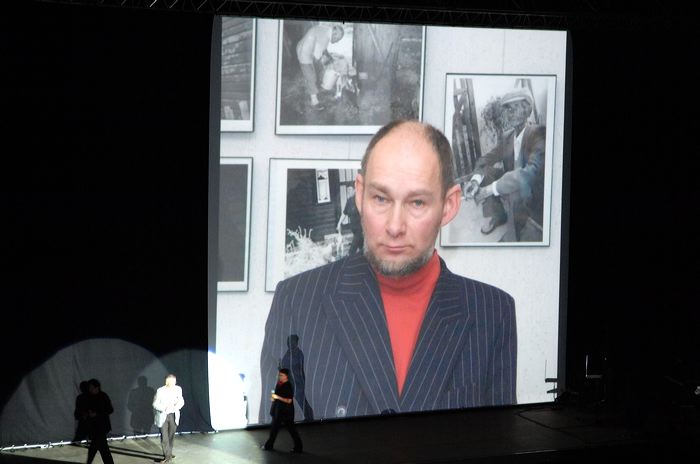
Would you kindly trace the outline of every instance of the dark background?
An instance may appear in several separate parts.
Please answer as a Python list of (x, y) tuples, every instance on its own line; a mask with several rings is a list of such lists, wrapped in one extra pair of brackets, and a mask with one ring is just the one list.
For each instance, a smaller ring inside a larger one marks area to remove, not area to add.
[[(207, 239), (210, 53), (213, 15), (200, 12), (68, 5), (57, 3), (26, 2), (6, 7), (1, 20), (3, 140), (0, 174), (2, 284), (0, 288), (2, 371), (0, 408), (24, 376), (61, 348), (88, 338), (115, 337), (140, 345), (160, 357), (179, 349), (207, 350)], [(697, 74), (693, 70), (698, 40), (690, 11), (672, 10), (670, 6), (595, 8), (597, 2), (548, 16), (518, 18), (516, 2), (500, 2), (510, 7), (508, 16), (475, 13), (473, 26), (514, 27), (546, 28), (557, 22), (569, 28), (572, 57), (568, 167), (570, 192), (568, 259), (563, 268), (568, 311), (565, 323), (567, 357), (565, 397), (580, 398), (585, 390), (584, 355), (603, 357), (607, 397), (613, 406), (631, 411), (641, 404), (662, 407), (698, 378), (697, 232), (698, 202)], [(430, 23), (416, 7), (404, 11)], [(328, 9), (320, 13), (341, 15), (344, 10)]]
[[(2, 301), (2, 381), (0, 385), (0, 411), (24, 377), (50, 359), (57, 351), (83, 340), (95, 338), (120, 339), (139, 346), (161, 359), (186, 351), (198, 353), (192, 371), (206, 372), (207, 332), (207, 252), (209, 116), (209, 71), (212, 19), (203, 15), (121, 8), (87, 7), (25, 1), (2, 14), (3, 136), (0, 194), (2, 207), (1, 258), (4, 275), (0, 290)], [(206, 374), (198, 383), (189, 382), (190, 372), (177, 369), (178, 381), (196, 399), (188, 404), (189, 413), (203, 410), (204, 420), (182, 425), (197, 430), (209, 430)], [(115, 384), (102, 376), (103, 390), (115, 397)], [(150, 379), (151, 387), (162, 386), (162, 379)], [(113, 365), (115, 375), (119, 377), (122, 365)], [(89, 379), (90, 367), (81, 366)], [(65, 400), (56, 391), (56, 401)]]

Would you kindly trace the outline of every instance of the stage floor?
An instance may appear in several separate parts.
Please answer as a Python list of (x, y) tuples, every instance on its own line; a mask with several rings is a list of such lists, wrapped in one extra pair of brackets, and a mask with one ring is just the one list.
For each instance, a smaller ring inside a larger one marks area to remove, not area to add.
[[(356, 463), (377, 464), (410, 463), (480, 463), (491, 462), (546, 463), (582, 463), (604, 458), (632, 459), (636, 462), (687, 462), (688, 457), (700, 458), (700, 432), (695, 416), (681, 417), (650, 417), (641, 428), (632, 428), (617, 414), (613, 414), (600, 407), (578, 407), (546, 404), (523, 407), (456, 411), (299, 424), (298, 428), (304, 442), (305, 454), (290, 455), (291, 441), (285, 429), (281, 430), (274, 451), (263, 451), (258, 447), (267, 439), (268, 427), (210, 433), (180, 433), (175, 440), (175, 464), (268, 463)], [(42, 464), (52, 462), (86, 462), (87, 449), (83, 446), (64, 445), (42, 448), (19, 449), (0, 453), (0, 464)], [(162, 458), (158, 436), (143, 438), (112, 439), (109, 444), (116, 464), (140, 464), (156, 462)]]

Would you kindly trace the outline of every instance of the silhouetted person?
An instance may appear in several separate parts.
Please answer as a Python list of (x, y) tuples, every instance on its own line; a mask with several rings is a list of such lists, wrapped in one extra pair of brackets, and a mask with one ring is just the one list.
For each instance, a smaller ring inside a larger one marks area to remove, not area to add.
[(300, 454), (303, 450), (303, 445), (300, 437), (295, 427), (294, 418), (294, 389), (292, 384), (289, 379), (290, 373), (289, 369), (281, 368), (278, 372), (278, 381), (271, 397), (272, 402), (270, 412), (272, 418), (272, 422), (269, 437), (261, 449), (268, 450), (272, 450), (280, 427), (286, 426), (294, 442), (294, 446), (291, 452)]
[(81, 381), (79, 385), (80, 393), (76, 396), (74, 415), (77, 422), (73, 442), (79, 442), (87, 438), (88, 434), (87, 426), (88, 412), (87, 403), (89, 394), (88, 381)]
[(152, 406), (155, 390), (147, 385), (147, 380), (145, 376), (139, 376), (137, 380), (137, 388), (130, 391), (127, 404), (127, 408), (131, 413), (131, 418), (130, 423), (135, 435), (144, 435), (150, 432), (153, 422), (153, 415)]
[(294, 399), (299, 404), (302, 409), (305, 421), (313, 421), (313, 411), (308, 401), (306, 400), (305, 389), (304, 355), (299, 346), (299, 337), (295, 334), (291, 334), (287, 339), (287, 344), (288, 348), (284, 355), (280, 364), (280, 367), (289, 369), (291, 372), (291, 381), (294, 387)]
[(155, 410), (155, 425), (160, 428), (161, 438), (161, 442), (164, 458), (164, 463), (170, 463), (175, 456), (172, 453), (175, 434), (180, 417), (180, 410), (184, 405), (184, 401), (181, 387), (176, 385), (176, 375), (170, 374), (165, 377), (165, 385), (158, 388), (151, 407)]
[(88, 382), (88, 394), (86, 403), (87, 409), (87, 427), (90, 440), (87, 463), (92, 463), (98, 450), (104, 464), (113, 464), (112, 456), (107, 441), (107, 435), (111, 428), (111, 424), (109, 416), (114, 411), (109, 396), (101, 390), (100, 382), (96, 379), (90, 379)]

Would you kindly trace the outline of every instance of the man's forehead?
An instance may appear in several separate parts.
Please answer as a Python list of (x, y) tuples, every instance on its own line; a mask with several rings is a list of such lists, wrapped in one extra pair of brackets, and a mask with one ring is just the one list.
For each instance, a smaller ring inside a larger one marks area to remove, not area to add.
[(420, 135), (414, 132), (402, 133), (397, 132), (388, 135), (377, 144), (370, 157), (365, 172), (363, 176), (365, 191), (376, 191), (393, 196), (409, 197), (418, 196), (436, 196), (441, 190), (439, 164), (439, 160), (431, 144)]
[[(409, 163), (420, 165), (426, 169), (439, 165), (438, 155), (435, 151), (433, 146), (426, 138), (420, 126), (416, 127), (411, 127), (414, 123), (408, 123), (394, 129), (377, 143), (370, 154), (366, 170), (369, 172), (372, 165), (379, 165), (387, 163), (392, 163), (398, 160)], [(403, 166), (395, 166), (398, 170)]]
[(373, 191), (379, 192), (390, 195), (394, 195), (396, 194), (408, 197), (431, 197), (436, 195), (440, 191), (434, 186), (424, 186), (411, 184), (407, 184), (398, 187), (406, 187), (404, 188), (396, 188), (398, 186), (389, 182), (385, 182), (381, 179), (371, 179), (366, 186), (366, 191), (372, 192)]

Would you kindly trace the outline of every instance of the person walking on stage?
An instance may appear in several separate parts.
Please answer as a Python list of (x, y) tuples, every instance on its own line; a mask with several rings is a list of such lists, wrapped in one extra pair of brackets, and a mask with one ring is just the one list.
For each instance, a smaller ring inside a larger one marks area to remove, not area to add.
[(296, 453), (303, 453), (303, 444), (294, 424), (294, 389), (292, 384), (289, 380), (290, 373), (289, 369), (281, 368), (278, 372), (278, 381), (274, 390), (271, 396), (272, 403), (270, 411), (272, 418), (272, 422), (269, 437), (261, 449), (268, 450), (272, 450), (280, 427), (285, 425), (293, 440), (294, 444), (291, 452)]
[(85, 407), (87, 411), (87, 431), (90, 442), (88, 453), (87, 464), (91, 464), (99, 450), (103, 464), (114, 464), (107, 440), (107, 435), (111, 430), (111, 423), (109, 417), (113, 412), (113, 407), (110, 398), (105, 392), (101, 391), (101, 386), (99, 381), (93, 378), (88, 381), (88, 396), (85, 402)]
[(165, 385), (158, 388), (155, 395), (153, 403), (155, 424), (160, 430), (161, 436), (161, 442), (164, 458), (163, 463), (170, 463), (175, 456), (172, 454), (174, 438), (180, 417), (180, 410), (184, 405), (184, 401), (181, 387), (176, 385), (176, 375), (170, 374), (165, 377)]

